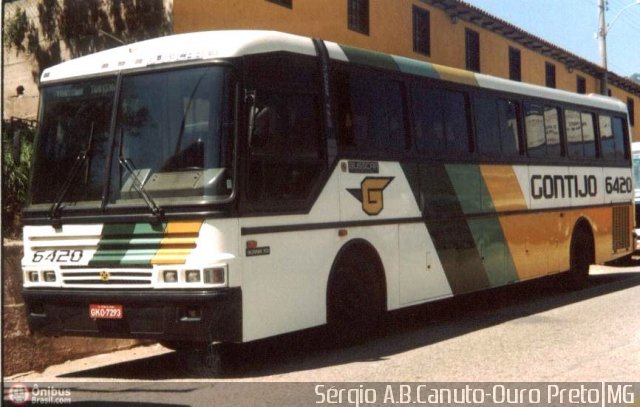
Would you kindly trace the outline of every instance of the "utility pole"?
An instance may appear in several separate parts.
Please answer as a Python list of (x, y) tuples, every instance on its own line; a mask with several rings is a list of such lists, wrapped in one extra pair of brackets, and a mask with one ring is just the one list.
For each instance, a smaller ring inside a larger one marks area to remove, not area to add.
[(601, 61), (601, 65), (603, 69), (603, 74), (601, 80), (601, 94), (608, 95), (608, 74), (607, 51), (607, 44), (606, 40), (607, 32), (607, 28), (605, 19), (606, 9), (606, 0), (598, 0), (599, 20), (599, 29), (598, 33), (599, 43), (599, 48)]
[(601, 83), (601, 94), (608, 95), (608, 73), (607, 50), (607, 36), (609, 31), (617, 20), (625, 10), (636, 5), (640, 5), (640, 0), (635, 0), (630, 4), (620, 10), (607, 26), (605, 19), (607, 0), (598, 0), (599, 23), (599, 27), (597, 35), (599, 40), (599, 46), (601, 62), (601, 66), (603, 69), (603, 73)]

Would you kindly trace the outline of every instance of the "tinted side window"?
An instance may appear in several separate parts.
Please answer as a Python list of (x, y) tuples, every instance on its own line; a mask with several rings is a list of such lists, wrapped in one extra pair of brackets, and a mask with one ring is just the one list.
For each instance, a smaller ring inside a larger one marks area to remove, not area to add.
[(518, 119), (518, 105), (515, 101), (503, 99), (499, 99), (497, 103), (500, 133), (502, 152), (503, 156), (510, 157), (518, 156), (520, 153), (520, 141)]
[(431, 157), (437, 157), (443, 154), (452, 155), (468, 154), (469, 150), (468, 139), (468, 122), (466, 98), (464, 93), (432, 88), (424, 85), (414, 84), (411, 88), (411, 95), (413, 124), (416, 138), (415, 142), (419, 152)]
[(413, 123), (415, 134), (415, 141), (418, 151), (429, 156), (436, 156), (445, 152), (447, 147), (445, 132), (444, 113), (444, 96), (442, 91), (424, 86), (417, 85), (412, 87), (411, 94), (413, 118)]
[(248, 148), (246, 185), (245, 191), (249, 205), (261, 211), (295, 209), (304, 203), (321, 171), (324, 158), (320, 127), (320, 105), (318, 93), (316, 65), (312, 60), (275, 56), (255, 56), (247, 59), (245, 80), (249, 88), (255, 91), (255, 101), (248, 115), (252, 130), (248, 136), (247, 142)]
[(595, 122), (593, 114), (585, 112), (580, 112), (573, 110), (565, 110), (565, 126), (566, 126), (569, 155), (572, 158), (581, 158), (588, 159), (597, 157), (597, 152), (595, 136)]
[(567, 142), (569, 158), (584, 158), (584, 152), (582, 142), (582, 120), (580, 112), (572, 110), (565, 110), (565, 123)]
[(547, 145), (545, 132), (544, 111), (543, 106), (536, 104), (525, 104), (525, 121), (527, 144), (527, 150), (529, 157), (546, 157), (547, 151), (546, 153)]
[(476, 140), (478, 152), (483, 156), (497, 157), (501, 154), (500, 133), (498, 123), (498, 112), (495, 98), (484, 96), (474, 98), (474, 111), (476, 127)]
[(599, 115), (599, 125), (601, 152), (602, 157), (607, 160), (615, 160), (616, 156), (616, 141), (613, 136), (612, 120), (610, 116), (604, 115)]
[(466, 155), (470, 153), (469, 144), (469, 121), (467, 95), (459, 92), (444, 91), (445, 124), (447, 139), (447, 151), (456, 155)]
[(545, 131), (547, 146), (547, 157), (558, 158), (562, 156), (561, 138), (559, 121), (560, 113), (559, 109), (554, 107), (545, 106), (544, 111)]
[(613, 135), (615, 142), (616, 159), (620, 161), (629, 159), (629, 150), (627, 134), (626, 129), (626, 122), (622, 118), (618, 117), (613, 117)]
[(581, 113), (583, 138), (584, 154), (584, 158), (595, 158), (597, 155), (595, 135), (594, 115), (590, 113), (585, 113)]
[(339, 91), (344, 92), (341, 97), (340, 107), (341, 115), (341, 133), (340, 144), (345, 147), (368, 151), (402, 152), (409, 147), (406, 129), (404, 122), (404, 115), (401, 82), (381, 79), (361, 73), (349, 75)]

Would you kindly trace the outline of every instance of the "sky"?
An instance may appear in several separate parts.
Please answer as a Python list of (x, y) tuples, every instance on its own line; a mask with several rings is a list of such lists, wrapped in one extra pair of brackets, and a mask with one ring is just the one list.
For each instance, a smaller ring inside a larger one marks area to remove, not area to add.
[[(469, 3), (517, 26), (524, 30), (544, 39), (594, 63), (600, 65), (600, 55), (596, 33), (598, 29), (598, 13), (597, 0), (464, 0)], [(619, 13), (627, 6), (636, 2), (636, 0), (607, 0), (608, 8), (606, 15), (607, 24), (613, 22), (607, 37), (608, 70), (627, 77), (640, 72), (640, 4), (634, 5)]]

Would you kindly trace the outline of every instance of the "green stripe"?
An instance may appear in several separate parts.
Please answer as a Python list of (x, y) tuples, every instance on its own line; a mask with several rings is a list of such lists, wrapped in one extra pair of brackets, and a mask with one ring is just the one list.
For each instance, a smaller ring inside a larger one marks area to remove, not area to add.
[(478, 165), (446, 165), (447, 172), (456, 191), (457, 196), (465, 214), (484, 213), (495, 213), (493, 217), (467, 220), (469, 227), (482, 258), (484, 269), (487, 274), (492, 287), (507, 284), (518, 280), (516, 269), (496, 212), (493, 201)]
[(464, 211), (446, 168), (443, 164), (419, 164), (402, 166), (406, 177), (421, 208), (427, 228), (435, 247), (453, 294), (460, 294), (490, 287), (490, 282), (485, 272), (475, 239), (464, 216)]
[(393, 56), (393, 58), (402, 73), (417, 75), (434, 79), (440, 79), (440, 76), (432, 64), (403, 57), (397, 56)]
[[(422, 210), (426, 225), (439, 257), (453, 293), (459, 294), (507, 284), (518, 280), (517, 272), (489, 192), (483, 179), (479, 165), (442, 165), (412, 164), (402, 166), (403, 170), (418, 204), (423, 203)], [(480, 213), (493, 213), (496, 215), (474, 219), (468, 216)]]
[(348, 59), (352, 63), (365, 65), (392, 70), (399, 71), (399, 67), (394, 59), (391, 55), (373, 51), (366, 50), (345, 45), (340, 45), (340, 46)]
[(101, 240), (99, 241), (97, 250), (93, 257), (89, 262), (89, 266), (110, 266), (133, 265), (144, 265), (149, 264), (160, 247), (166, 225), (166, 223), (159, 224), (139, 223), (127, 223), (123, 224), (108, 224), (103, 227)]

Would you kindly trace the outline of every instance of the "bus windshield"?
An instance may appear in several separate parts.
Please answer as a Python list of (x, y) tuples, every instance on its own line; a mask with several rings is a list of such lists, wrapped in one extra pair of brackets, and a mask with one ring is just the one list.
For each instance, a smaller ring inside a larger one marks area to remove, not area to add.
[[(167, 70), (123, 76), (118, 93), (116, 77), (104, 78), (53, 86), (43, 89), (42, 123), (36, 149), (31, 199), (33, 205), (46, 204), (60, 205), (67, 210), (71, 206), (91, 206), (105, 203), (110, 206), (146, 206), (150, 200), (162, 206), (187, 205), (216, 202), (230, 198), (233, 185), (233, 116), (229, 69), (220, 65), (176, 70)], [(112, 115), (116, 120), (112, 129)]]

